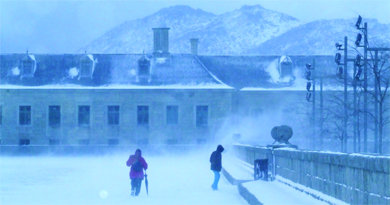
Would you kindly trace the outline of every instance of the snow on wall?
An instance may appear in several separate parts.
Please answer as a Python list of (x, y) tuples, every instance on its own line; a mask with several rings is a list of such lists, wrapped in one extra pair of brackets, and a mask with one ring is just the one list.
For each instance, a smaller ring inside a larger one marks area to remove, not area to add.
[[(358, 154), (350, 154), (335, 152), (298, 150), (289, 148), (283, 148), (281, 149), (274, 149), (273, 154), (275, 157), (276, 167), (276, 174), (292, 181), (319, 191), (351, 204), (386, 204), (390, 203), (390, 156), (378, 156)], [(264, 147), (256, 147), (250, 146), (234, 145), (236, 151), (239, 157), (249, 163), (253, 163), (255, 158), (267, 158), (272, 157), (272, 150)]]

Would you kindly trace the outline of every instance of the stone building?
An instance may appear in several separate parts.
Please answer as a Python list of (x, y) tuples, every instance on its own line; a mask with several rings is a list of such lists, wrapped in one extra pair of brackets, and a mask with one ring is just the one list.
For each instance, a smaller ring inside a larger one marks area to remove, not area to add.
[[(2, 145), (55, 145), (62, 144), (71, 145), (162, 144), (199, 144), (212, 141), (218, 138), (228, 119), (234, 118), (233, 123), (240, 121), (240, 117), (270, 115), (277, 110), (292, 118), (286, 120), (292, 121), (298, 106), (311, 107), (305, 98), (306, 92), (306, 81), (303, 77), (306, 63), (311, 63), (315, 58), (317, 71), (325, 75), (334, 75), (334, 65), (332, 56), (198, 56), (198, 39), (191, 39), (189, 54), (173, 54), (169, 53), (168, 28), (154, 28), (153, 50), (151, 54), (54, 54), (0, 54), (0, 141)], [(323, 85), (328, 86), (333, 83), (328, 80)]]

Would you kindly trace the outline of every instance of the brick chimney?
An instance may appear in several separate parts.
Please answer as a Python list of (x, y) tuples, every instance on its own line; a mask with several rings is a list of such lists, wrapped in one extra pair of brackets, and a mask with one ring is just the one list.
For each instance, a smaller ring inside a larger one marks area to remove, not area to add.
[(199, 39), (197, 38), (192, 38), (190, 39), (191, 47), (191, 54), (194, 55), (198, 55), (198, 45)]
[(168, 56), (169, 54), (169, 37), (168, 32), (170, 28), (153, 28), (154, 39), (153, 54), (157, 57), (161, 57)]

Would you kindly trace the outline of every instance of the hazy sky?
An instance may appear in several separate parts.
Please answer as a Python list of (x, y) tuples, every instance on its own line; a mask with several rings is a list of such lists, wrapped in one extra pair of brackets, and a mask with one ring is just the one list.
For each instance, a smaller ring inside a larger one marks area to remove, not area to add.
[(390, 0), (179, 0), (80, 0), (0, 0), (0, 53), (24, 52), (28, 49), (35, 53), (71, 53), (82, 47), (108, 30), (120, 24), (125, 21), (143, 17), (151, 14), (162, 8), (175, 5), (188, 5), (194, 8), (199, 8), (212, 13), (218, 14), (237, 9), (244, 5), (252, 5), (259, 4), (266, 8), (291, 15), (305, 22), (320, 19), (349, 18), (356, 18), (359, 13), (365, 18), (375, 18), (384, 23), (390, 23)]

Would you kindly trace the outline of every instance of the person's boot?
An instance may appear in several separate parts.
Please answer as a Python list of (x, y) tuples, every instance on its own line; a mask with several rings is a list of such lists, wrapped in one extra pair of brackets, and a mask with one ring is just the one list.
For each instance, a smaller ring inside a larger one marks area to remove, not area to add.
[(131, 192), (131, 196), (135, 196), (135, 189), (132, 189)]

